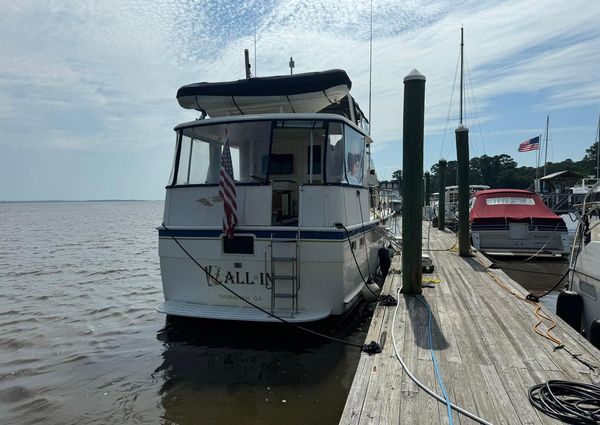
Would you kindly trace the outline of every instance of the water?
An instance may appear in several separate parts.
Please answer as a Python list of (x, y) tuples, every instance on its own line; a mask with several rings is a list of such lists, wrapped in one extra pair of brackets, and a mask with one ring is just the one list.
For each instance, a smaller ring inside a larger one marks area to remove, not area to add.
[[(525, 258), (518, 258), (514, 259), (504, 258), (490, 258), (493, 262), (507, 274), (510, 278), (535, 295), (539, 296), (548, 293), (540, 298), (541, 303), (548, 311), (556, 312), (556, 304), (558, 293), (568, 284), (568, 276), (565, 276), (568, 270), (568, 262), (567, 258), (559, 259), (533, 259), (525, 261)], [(552, 292), (547, 293), (553, 288), (555, 288)]]
[[(170, 320), (153, 310), (162, 300), (155, 226), (162, 220), (163, 202), (88, 202), (84, 203), (0, 203), (0, 219), (4, 227), (0, 256), (0, 424), (116, 424), (127, 423), (158, 424), (271, 424), (338, 423), (359, 357), (358, 349), (314, 337), (281, 325), (249, 324), (193, 319)], [(369, 306), (363, 305), (347, 321), (329, 320), (315, 325), (319, 331), (360, 344), (364, 341), (371, 311)]]

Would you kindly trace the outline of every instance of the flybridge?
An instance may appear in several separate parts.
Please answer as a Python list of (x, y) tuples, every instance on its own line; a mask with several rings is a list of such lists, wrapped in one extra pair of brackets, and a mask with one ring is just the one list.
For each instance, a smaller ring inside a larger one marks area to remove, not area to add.
[(222, 116), (276, 113), (308, 113), (321, 112), (341, 113), (355, 123), (366, 118), (349, 94), (352, 83), (346, 72), (337, 68), (329, 71), (306, 73), (292, 75), (242, 79), (236, 81), (211, 83), (205, 82), (191, 84), (181, 87), (177, 93), (177, 100), (183, 108), (197, 110), (213, 118)]

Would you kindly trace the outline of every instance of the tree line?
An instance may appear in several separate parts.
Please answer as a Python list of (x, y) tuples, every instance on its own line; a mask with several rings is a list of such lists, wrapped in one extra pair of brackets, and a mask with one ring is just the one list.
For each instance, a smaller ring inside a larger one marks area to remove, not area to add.
[[(535, 167), (519, 166), (510, 155), (502, 154), (494, 156), (483, 155), (479, 157), (475, 157), (470, 160), (470, 184), (477, 184), (486, 185), (495, 188), (533, 189), (536, 172)], [(546, 162), (546, 174), (567, 170), (575, 172), (584, 177), (591, 175), (596, 175), (596, 166), (597, 144), (596, 142), (587, 149), (583, 158), (579, 162), (568, 159), (561, 162)], [(457, 167), (457, 161), (448, 161), (446, 173), (446, 186), (456, 185)], [(438, 164), (436, 163), (430, 168), (430, 182), (432, 192), (439, 192), (438, 184)], [(402, 188), (402, 170), (396, 170), (392, 175), (392, 181), (399, 182), (399, 187)], [(543, 165), (538, 172), (538, 177), (543, 177)]]

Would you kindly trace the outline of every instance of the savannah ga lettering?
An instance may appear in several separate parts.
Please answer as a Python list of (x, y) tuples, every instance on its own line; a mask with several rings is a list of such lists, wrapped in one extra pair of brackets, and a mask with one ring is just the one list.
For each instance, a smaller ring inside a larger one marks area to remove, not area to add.
[(261, 272), (250, 276), (250, 272), (246, 271), (227, 271), (218, 266), (208, 265), (209, 266), (204, 266), (207, 285), (210, 287), (219, 285), (219, 282), (223, 284), (235, 284), (258, 285), (265, 286), (266, 289), (271, 289), (271, 274)]

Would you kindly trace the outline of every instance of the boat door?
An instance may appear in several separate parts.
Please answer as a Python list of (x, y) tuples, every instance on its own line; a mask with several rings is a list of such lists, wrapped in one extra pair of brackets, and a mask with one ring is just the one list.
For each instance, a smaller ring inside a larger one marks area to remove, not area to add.
[(273, 191), (272, 208), (272, 225), (298, 226), (298, 220), (300, 204), (299, 186), (303, 184), (323, 184), (323, 156), (325, 137), (325, 122), (312, 120), (290, 120), (288, 121), (278, 121), (274, 127), (271, 150), (268, 168), (268, 177), (272, 182)]

